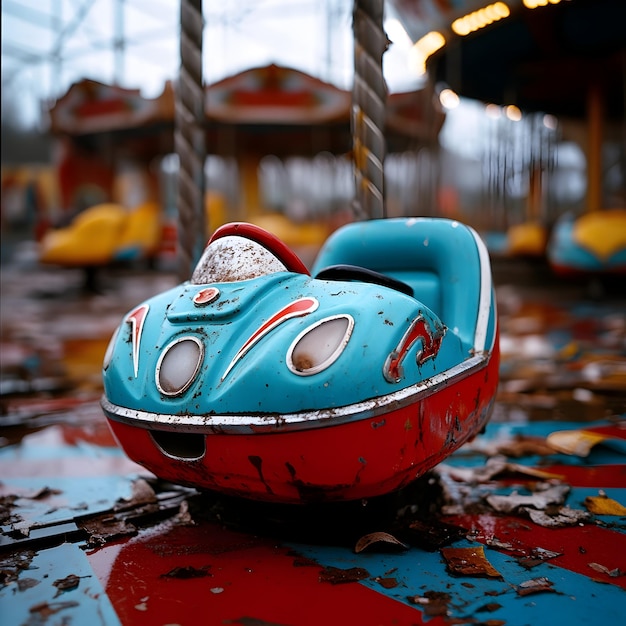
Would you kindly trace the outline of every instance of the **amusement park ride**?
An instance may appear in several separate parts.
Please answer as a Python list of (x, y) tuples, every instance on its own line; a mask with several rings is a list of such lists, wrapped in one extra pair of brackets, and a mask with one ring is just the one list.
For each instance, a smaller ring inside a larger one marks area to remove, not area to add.
[[(497, 2), (468, 11), (466, 15), (439, 20), (442, 31), (435, 47), (426, 49), (427, 65), (432, 80), (446, 84), (464, 96), (504, 106), (512, 105), (525, 112), (538, 111), (554, 115), (567, 122), (582, 120), (587, 132), (585, 147), (587, 159), (587, 205), (583, 215), (564, 214), (551, 225), (536, 220), (537, 206), (531, 207), (532, 220), (517, 227), (514, 235), (520, 248), (528, 250), (547, 243), (547, 258), (553, 270), (560, 275), (589, 275), (626, 272), (626, 192), (623, 181), (623, 164), (621, 186), (606, 205), (604, 143), (609, 138), (614, 138), (623, 163), (624, 127), (626, 114), (625, 91), (626, 45), (620, 25), (626, 17), (626, 4), (612, 0), (585, 0), (540, 2), (535, 0), (514, 2)], [(417, 10), (420, 4), (391, 1), (405, 15), (407, 26), (419, 24)], [(531, 172), (530, 201), (537, 187), (541, 188), (541, 172)], [(420, 40), (428, 43), (434, 30)]]
[[(35, 455), (12, 445), (0, 451), (4, 488), (6, 516), (0, 538), (3, 581), (0, 608), (11, 623), (100, 623), (110, 626), (181, 624), (264, 624), (396, 626), (457, 624), (534, 625), (617, 623), (623, 612), (624, 588), (624, 498), (623, 419), (606, 419), (582, 429), (581, 422), (497, 422), (491, 419), (500, 377), (500, 329), (488, 250), (474, 228), (452, 219), (420, 216), (419, 198), (415, 198), (415, 216), (396, 218), (386, 214), (384, 182), (386, 96), (380, 60), (387, 44), (382, 27), (383, 1), (354, 2), (355, 75), (350, 128), (355, 175), (354, 219), (333, 231), (309, 267), (281, 238), (250, 221), (231, 221), (214, 228), (189, 273), (179, 284), (133, 305), (121, 319), (105, 353), (102, 371), (104, 394), (95, 405), (107, 442), (81, 441), (76, 424), (67, 424), (61, 442), (43, 437)], [(119, 248), (119, 236), (128, 228), (118, 206), (107, 204), (86, 213), (79, 227), (99, 229), (87, 217), (102, 211), (112, 223), (111, 256), (137, 253), (137, 247)], [(202, 1), (189, 0), (183, 26), (202, 24)], [(436, 3), (392, 2), (409, 26), (412, 12)], [(447, 64), (444, 49), (425, 61), (435, 75)], [(460, 447), (482, 434), (487, 442), (459, 457)], [(590, 7), (586, 0), (570, 0), (571, 7)], [(193, 233), (204, 244), (205, 230)], [(193, 258), (193, 245), (182, 253)]]
[(381, 58), (387, 44), (382, 28), (382, 5), (355, 6), (355, 79), (353, 115), (357, 213), (369, 219), (339, 228), (322, 247), (310, 273), (304, 263), (276, 236), (250, 223), (229, 223), (214, 231), (190, 278), (178, 287), (141, 304), (124, 318), (105, 356), (103, 408), (115, 435), (131, 458), (167, 480), (247, 498), (292, 503), (357, 500), (388, 494), (414, 481), (483, 429), (492, 411), (498, 380), (498, 325), (488, 252), (476, 232), (458, 222), (439, 218), (385, 219), (383, 184), (385, 91)]

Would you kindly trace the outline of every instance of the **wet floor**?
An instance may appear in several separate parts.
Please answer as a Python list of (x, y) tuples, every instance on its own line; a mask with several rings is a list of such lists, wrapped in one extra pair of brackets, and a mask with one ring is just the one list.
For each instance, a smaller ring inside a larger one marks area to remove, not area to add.
[(109, 338), (124, 313), (143, 300), (175, 284), (173, 273), (123, 268), (109, 270), (101, 277), (99, 293), (84, 293), (80, 271), (60, 272), (25, 261), (1, 267), (0, 557), (0, 611), (7, 624), (381, 624), (579, 624), (618, 623), (626, 595), (626, 295), (613, 283), (557, 282), (540, 265), (494, 263), (501, 328), (501, 382), (494, 414), (487, 431), (409, 488), (369, 502), (304, 507), (270, 506), (207, 494), (161, 482), (123, 456), (109, 432), (98, 404), (101, 393), (100, 365)]

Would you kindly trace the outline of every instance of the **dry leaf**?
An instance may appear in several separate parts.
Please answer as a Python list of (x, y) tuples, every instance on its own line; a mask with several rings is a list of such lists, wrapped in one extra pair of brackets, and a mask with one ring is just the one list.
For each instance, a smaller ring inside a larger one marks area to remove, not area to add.
[(357, 541), (354, 552), (359, 553), (373, 546), (380, 548), (385, 546), (392, 547), (396, 550), (398, 549), (407, 550), (409, 546), (400, 541), (390, 534), (385, 532), (373, 532), (362, 537)]
[(523, 596), (541, 592), (554, 592), (553, 583), (548, 579), (544, 577), (533, 579), (524, 582), (519, 585), (516, 590), (518, 595)]
[(594, 446), (599, 443), (607, 439), (607, 436), (590, 431), (582, 430), (565, 430), (561, 431), (556, 431), (548, 435), (546, 440), (548, 444), (558, 452), (581, 457), (587, 457)]
[(451, 573), (464, 575), (490, 577), (493, 578), (502, 578), (501, 574), (490, 564), (484, 554), (484, 550), (482, 546), (465, 548), (443, 548), (441, 552)]
[(585, 498), (584, 505), (591, 514), (603, 515), (626, 516), (626, 507), (615, 500), (603, 495), (591, 496)]

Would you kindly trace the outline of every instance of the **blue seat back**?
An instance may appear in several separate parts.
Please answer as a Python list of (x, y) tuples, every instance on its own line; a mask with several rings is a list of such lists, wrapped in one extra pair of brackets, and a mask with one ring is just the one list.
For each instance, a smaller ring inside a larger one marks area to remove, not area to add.
[[(482, 267), (489, 260), (479, 248), (484, 246), (473, 229), (456, 221), (440, 218), (395, 218), (351, 223), (335, 231), (321, 249), (312, 269), (312, 276), (325, 267), (337, 264), (351, 264), (365, 267), (404, 281), (413, 288), (415, 298), (430, 308), (450, 330), (458, 334), (463, 342), (473, 347), (481, 298), (481, 289), (491, 289), (491, 269)], [(485, 278), (484, 270), (488, 270), (488, 279)]]

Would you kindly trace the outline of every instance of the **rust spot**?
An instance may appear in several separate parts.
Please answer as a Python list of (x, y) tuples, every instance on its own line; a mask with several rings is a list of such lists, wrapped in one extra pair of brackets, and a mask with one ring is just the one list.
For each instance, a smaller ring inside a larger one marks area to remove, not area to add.
[(293, 362), (294, 368), (298, 371), (305, 371), (311, 369), (314, 365), (313, 358), (306, 354), (300, 354), (294, 355)]
[(259, 478), (265, 487), (268, 494), (273, 494), (273, 490), (271, 488), (267, 483), (263, 475), (262, 466), (263, 461), (262, 461), (261, 457), (254, 455), (249, 455), (248, 459), (258, 472)]
[(490, 564), (484, 554), (484, 550), (482, 546), (462, 548), (444, 548), (440, 550), (445, 560), (449, 571), (454, 574), (494, 578), (502, 578), (501, 574)]

